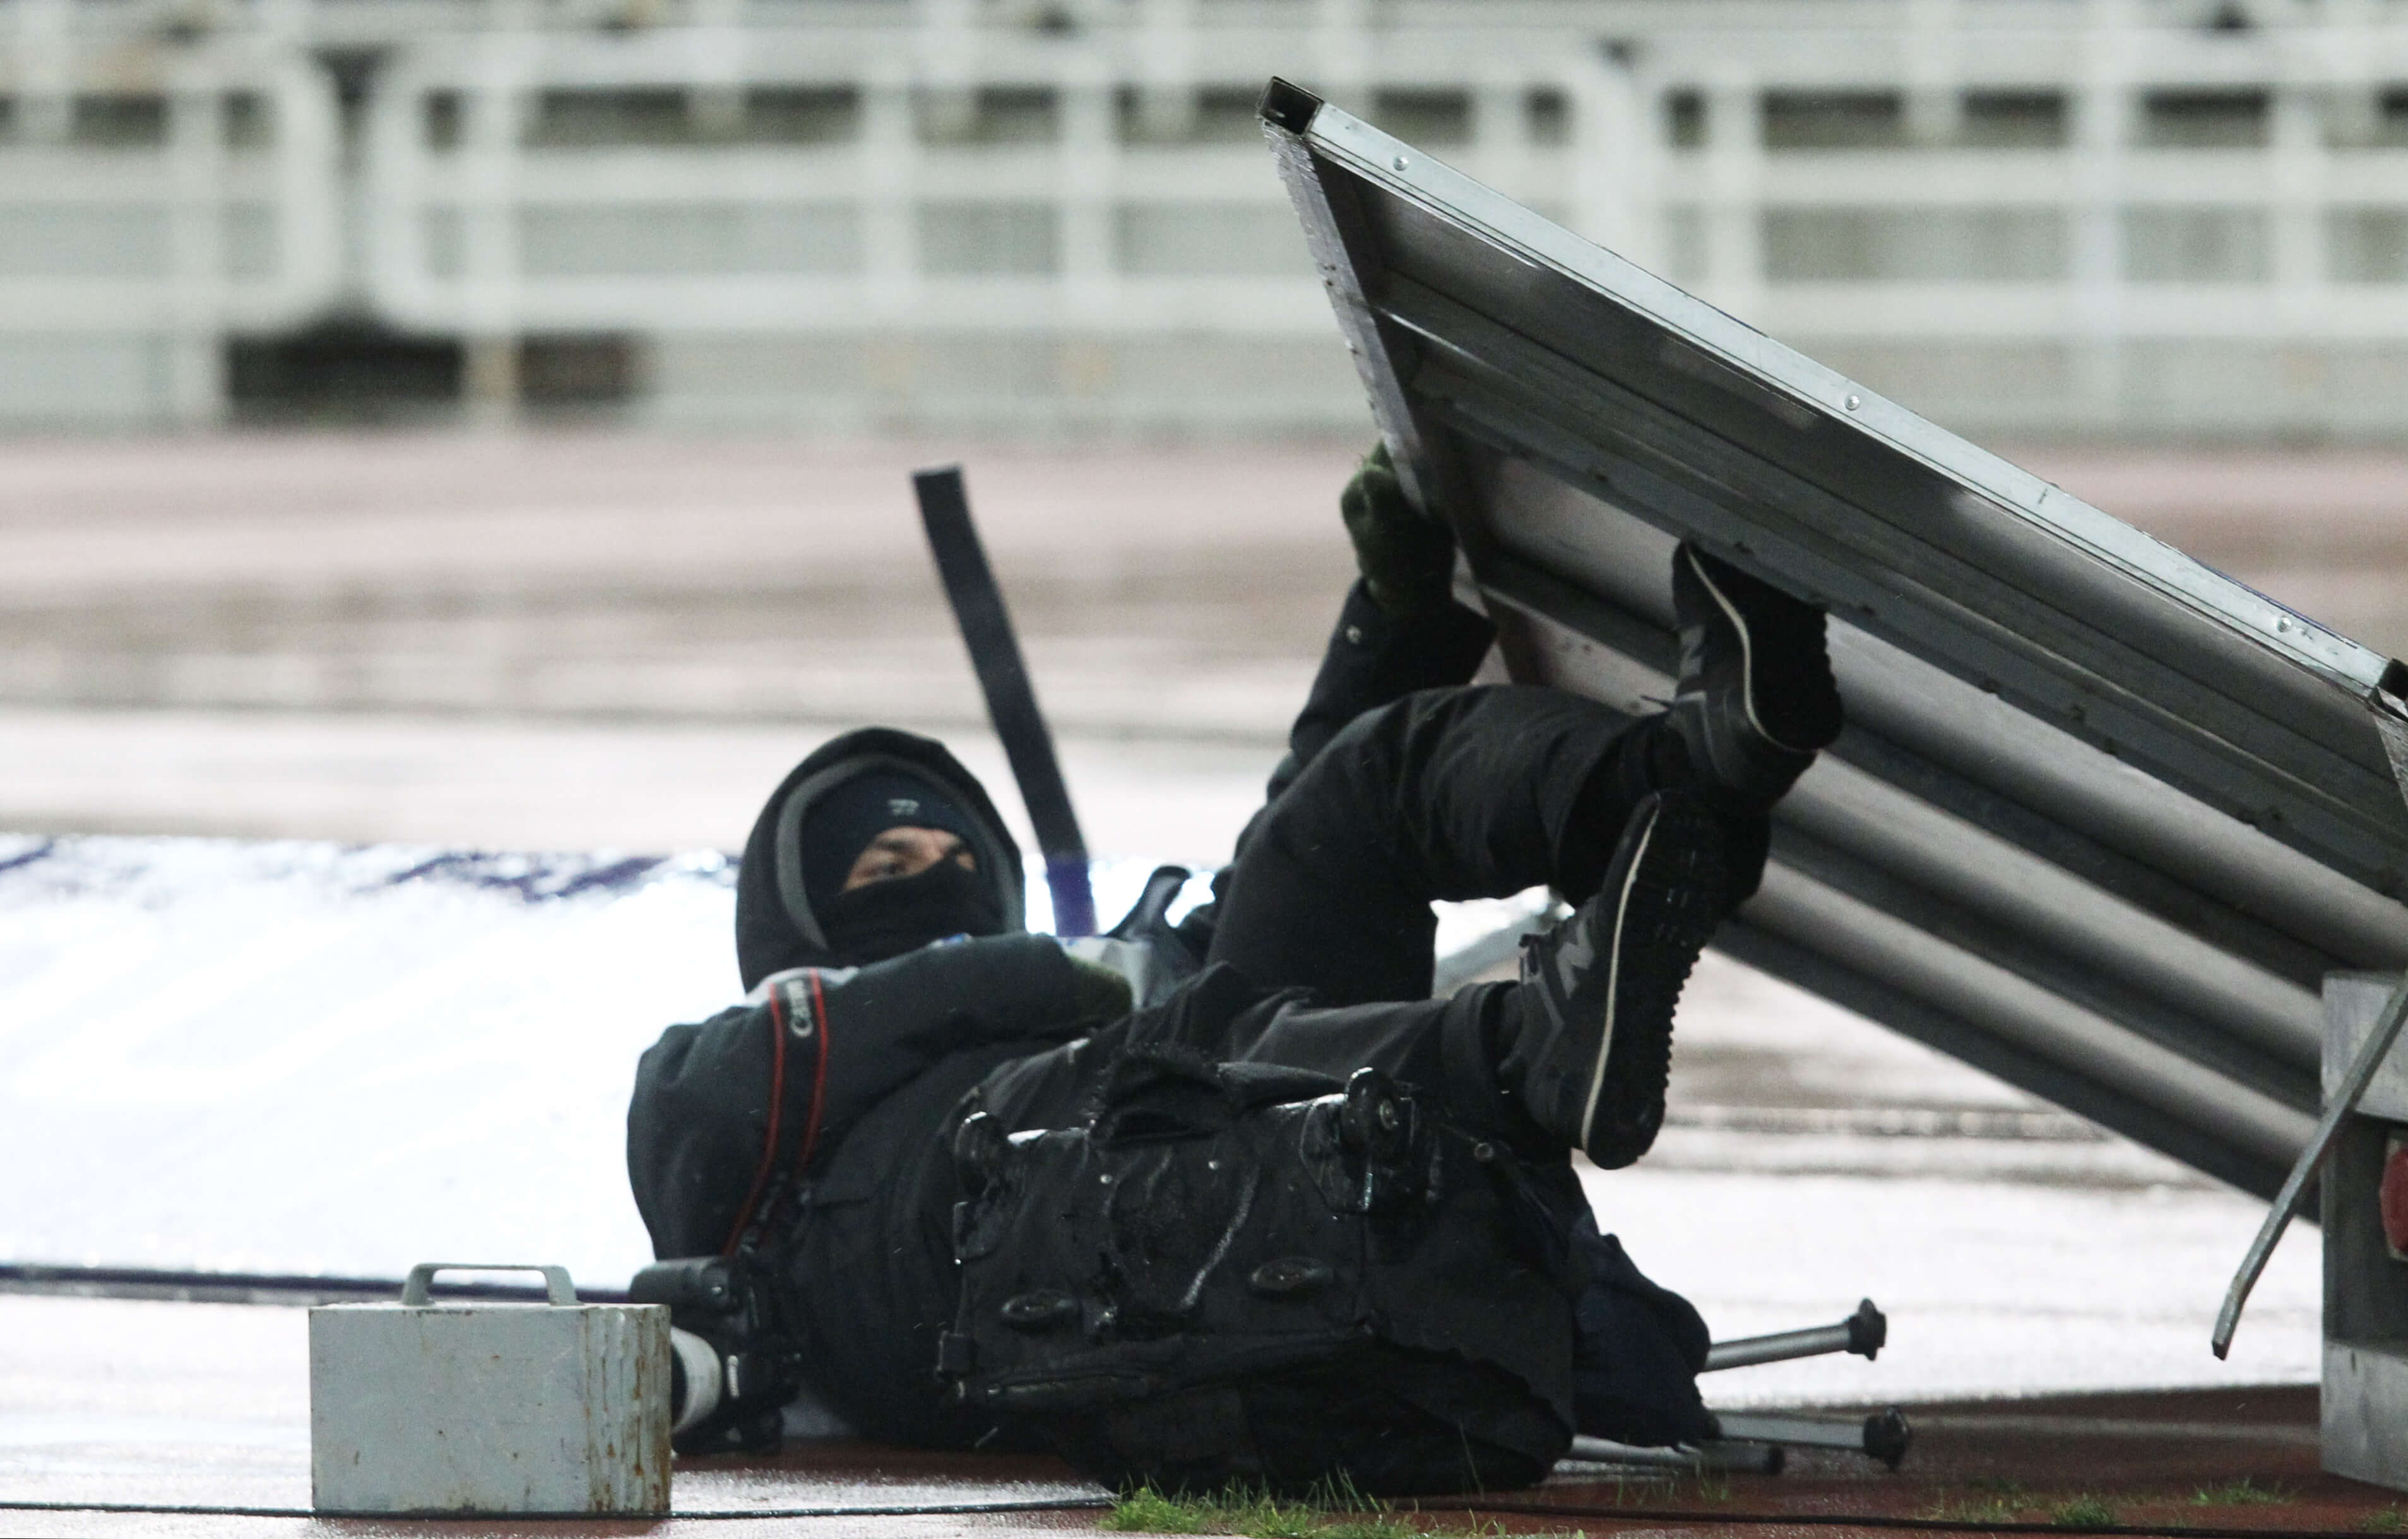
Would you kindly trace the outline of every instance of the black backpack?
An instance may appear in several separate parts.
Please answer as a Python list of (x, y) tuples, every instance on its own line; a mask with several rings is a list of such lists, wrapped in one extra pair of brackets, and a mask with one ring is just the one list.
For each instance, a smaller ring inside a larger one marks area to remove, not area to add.
[(1291, 1493), (1343, 1480), (1364, 1494), (1409, 1495), (1526, 1487), (1542, 1478), (1571, 1437), (1571, 1361), (1579, 1269), (1545, 1215), (1536, 1167), (1437, 1115), (1432, 1099), (1368, 1068), (1342, 1084), (1323, 1074), (1258, 1064), (1219, 1063), (1176, 1043), (1125, 1050), (1086, 1126), (1012, 1134), (977, 1110), (959, 1123), (953, 1148), (968, 1197), (954, 1212), (962, 1301), (939, 1365), (960, 1401), (1010, 1428), (1032, 1427), (1082, 1474), (1111, 1487), (1215, 1491), (1235, 1485)]

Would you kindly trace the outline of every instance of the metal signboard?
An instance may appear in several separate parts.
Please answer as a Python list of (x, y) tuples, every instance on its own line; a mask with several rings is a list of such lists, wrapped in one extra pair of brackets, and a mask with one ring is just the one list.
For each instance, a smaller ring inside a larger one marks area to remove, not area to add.
[(1849, 728), (1782, 805), (1764, 888), (1716, 937), (1721, 948), (2250, 1191), (2272, 1194), (2315, 1120), (2323, 973), (2408, 964), (2408, 810), (2397, 776), (2408, 755), (2408, 671), (1902, 409), (1297, 87), (1273, 81), (1261, 116), (1377, 417), (1412, 495), (1455, 525), (1512, 674), (1641, 712), (1670, 697), (1674, 657), (1669, 558), (1684, 538), (1828, 610)]

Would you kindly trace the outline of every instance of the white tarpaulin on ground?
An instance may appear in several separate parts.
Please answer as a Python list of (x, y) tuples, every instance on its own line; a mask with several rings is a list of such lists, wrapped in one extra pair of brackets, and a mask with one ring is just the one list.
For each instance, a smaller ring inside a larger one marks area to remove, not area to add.
[(583, 1280), (616, 1287), (650, 1256), (624, 1176), (624, 1115), (636, 1057), (669, 1021), (697, 1018), (738, 994), (729, 938), (733, 868), (715, 855), (665, 860), (458, 856), (426, 849), (170, 840), (21, 840), (0, 879), (0, 1158), (20, 1176), (0, 1214), (0, 1256), (9, 1260), (219, 1271), (396, 1276), (415, 1261), (437, 1258), (556, 1259)]
[[(13, 1176), (0, 1212), (0, 1262), (389, 1278), (427, 1259), (557, 1260), (586, 1283), (615, 1288), (652, 1257), (624, 1177), (624, 1119), (637, 1058), (668, 1023), (700, 1019), (740, 995), (732, 941), (735, 864), (724, 856), (495, 855), (412, 847), (160, 839), (0, 837), (0, 1165)], [(1107, 924), (1135, 900), (1151, 863), (1111, 860), (1095, 870)], [(1440, 948), (1450, 950), (1519, 913), (1502, 903), (1448, 906)], [(1050, 921), (1040, 883), (1031, 890), (1031, 922)]]

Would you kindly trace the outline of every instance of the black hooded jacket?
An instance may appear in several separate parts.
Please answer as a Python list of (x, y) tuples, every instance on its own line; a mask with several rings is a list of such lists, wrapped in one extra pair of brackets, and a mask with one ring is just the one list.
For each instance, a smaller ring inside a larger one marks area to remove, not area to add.
[[(1021, 855), (980, 784), (939, 742), (892, 728), (870, 728), (837, 738), (803, 760), (768, 798), (747, 841), (738, 883), (737, 949), (748, 1000), (698, 1024), (671, 1027), (639, 1062), (628, 1122), (628, 1163), (635, 1197), (659, 1258), (732, 1253), (747, 1233), (778, 1224), (818, 1162), (881, 1100), (958, 1055), (996, 1061), (1088, 1031), (1111, 1014), (1054, 941), (1024, 931)], [(822, 934), (802, 881), (798, 834), (810, 802), (855, 773), (902, 768), (933, 782), (982, 826), (971, 843), (979, 870), (995, 883), (1004, 933), (926, 947), (863, 967), (847, 966)]]

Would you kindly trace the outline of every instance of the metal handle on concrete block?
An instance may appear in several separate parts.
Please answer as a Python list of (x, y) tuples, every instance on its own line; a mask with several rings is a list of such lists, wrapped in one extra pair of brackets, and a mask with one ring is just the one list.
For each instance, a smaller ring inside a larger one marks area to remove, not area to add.
[(566, 1268), (556, 1265), (520, 1263), (484, 1263), (426, 1262), (414, 1265), (405, 1279), (400, 1302), (405, 1306), (427, 1306), (430, 1302), (430, 1283), (438, 1271), (497, 1271), (539, 1273), (544, 1277), (550, 1304), (573, 1307), (579, 1302)]

